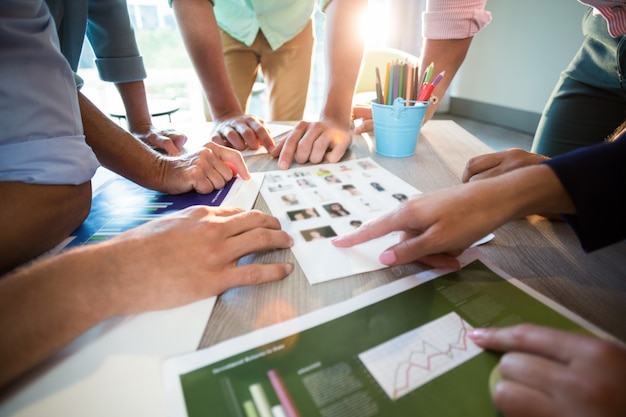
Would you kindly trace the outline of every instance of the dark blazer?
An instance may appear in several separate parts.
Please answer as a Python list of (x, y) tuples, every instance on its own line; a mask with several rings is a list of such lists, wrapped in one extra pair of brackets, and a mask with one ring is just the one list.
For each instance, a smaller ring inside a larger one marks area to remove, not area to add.
[(551, 166), (569, 194), (576, 208), (576, 215), (564, 215), (563, 217), (573, 229), (579, 239), (584, 250), (589, 252), (626, 239), (626, 131), (613, 141), (582, 148), (553, 158), (543, 163)]

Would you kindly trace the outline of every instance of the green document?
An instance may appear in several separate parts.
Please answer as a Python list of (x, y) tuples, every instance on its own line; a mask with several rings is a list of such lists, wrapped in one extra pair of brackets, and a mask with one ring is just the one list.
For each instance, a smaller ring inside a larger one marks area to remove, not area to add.
[[(301, 330), (296, 329), (289, 336), (256, 346), (211, 363), (210, 358), (193, 369), (176, 374), (186, 413), (189, 417), (210, 416), (321, 416), (326, 417), (367, 416), (476, 416), (499, 416), (490, 399), (489, 378), (499, 359), (499, 354), (477, 348), (466, 335), (466, 330), (473, 327), (504, 326), (528, 322), (589, 334), (583, 326), (540, 301), (528, 292), (495, 273), (478, 259), (459, 270), (412, 286), (385, 298)], [(191, 353), (209, 358), (210, 349)]]

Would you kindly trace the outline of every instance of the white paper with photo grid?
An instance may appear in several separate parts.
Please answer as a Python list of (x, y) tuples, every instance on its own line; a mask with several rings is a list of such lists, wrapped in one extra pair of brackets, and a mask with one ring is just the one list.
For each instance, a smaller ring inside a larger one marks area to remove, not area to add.
[(343, 235), (355, 229), (357, 222), (364, 222), (377, 217), (397, 207), (403, 199), (418, 195), (420, 191), (378, 165), (370, 157), (333, 164), (314, 165), (282, 171), (267, 172), (261, 188), (261, 192), (273, 215), (279, 219), (283, 228), (294, 238), (295, 243), (292, 250), (305, 275), (311, 284), (385, 268), (377, 259), (385, 249), (399, 241), (399, 233), (395, 233), (349, 248), (336, 248), (330, 241), (331, 237)]

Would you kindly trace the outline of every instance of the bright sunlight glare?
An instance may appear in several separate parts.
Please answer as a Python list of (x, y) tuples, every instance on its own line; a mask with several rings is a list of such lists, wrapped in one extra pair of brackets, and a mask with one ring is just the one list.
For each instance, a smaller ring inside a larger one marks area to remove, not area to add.
[(389, 23), (389, 11), (384, 2), (371, 2), (361, 19), (360, 32), (364, 39), (367, 46), (379, 46), (386, 45), (390, 37), (390, 33), (392, 27)]

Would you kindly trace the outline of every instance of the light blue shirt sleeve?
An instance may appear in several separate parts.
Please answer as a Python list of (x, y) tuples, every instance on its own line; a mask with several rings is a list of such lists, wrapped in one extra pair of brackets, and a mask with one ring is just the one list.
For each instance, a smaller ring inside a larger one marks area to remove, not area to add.
[(128, 82), (146, 79), (146, 71), (137, 44), (132, 24), (129, 17), (128, 8), (125, 0), (88, 0), (88, 17), (86, 33), (96, 56), (96, 65), (102, 80), (113, 82)]
[[(311, 18), (316, 6), (316, 0), (214, 0), (214, 11), (219, 27), (237, 40), (249, 46), (253, 43), (259, 31), (262, 31), (273, 51), (279, 48), (285, 43), (291, 40), (305, 28)], [(324, 8), (329, 1), (322, 0)]]
[(90, 180), (99, 164), (92, 150), (85, 142), (73, 74), (67, 62), (58, 49), (58, 40), (54, 23), (43, 0), (1, 0), (0, 5), (0, 83), (0, 166), (0, 181), (16, 181), (41, 184), (80, 184)]
[(125, 0), (45, 0), (55, 21), (61, 46), (61, 51), (68, 61), (73, 71), (77, 72), (85, 36), (87, 36), (96, 56), (95, 62), (102, 80), (112, 82), (126, 82), (142, 80), (146, 78), (146, 71), (138, 47)]

